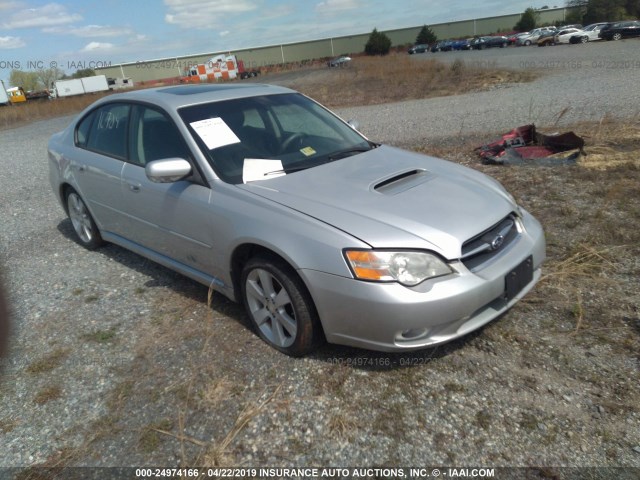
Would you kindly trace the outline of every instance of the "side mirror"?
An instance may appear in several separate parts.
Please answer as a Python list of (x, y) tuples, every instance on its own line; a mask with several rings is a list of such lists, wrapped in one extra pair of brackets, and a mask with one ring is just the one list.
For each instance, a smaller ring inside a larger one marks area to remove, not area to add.
[(157, 160), (147, 163), (145, 169), (146, 176), (153, 182), (158, 183), (170, 183), (178, 181), (184, 178), (192, 173), (192, 168), (189, 162), (180, 158), (169, 158), (165, 159)]

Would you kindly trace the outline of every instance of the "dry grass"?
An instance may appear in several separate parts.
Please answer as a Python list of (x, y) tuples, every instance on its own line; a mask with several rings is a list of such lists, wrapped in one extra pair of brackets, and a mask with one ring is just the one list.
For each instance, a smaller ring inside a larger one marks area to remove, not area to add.
[(0, 107), (0, 129), (8, 129), (15, 128), (34, 121), (74, 114), (78, 113), (98, 99), (110, 94), (111, 93), (100, 93), (48, 100), (43, 100), (29, 101), (25, 103)]
[(228, 457), (229, 447), (238, 435), (252, 419), (256, 417), (265, 411), (268, 404), (272, 402), (277, 395), (281, 387), (279, 385), (272, 393), (268, 395), (264, 393), (259, 400), (254, 403), (248, 403), (237, 418), (232, 427), (227, 433), (221, 441), (211, 444), (207, 449), (202, 459), (198, 464), (206, 467), (225, 466), (233, 465), (233, 460)]
[(590, 245), (579, 244), (574, 250), (576, 251), (565, 258), (556, 261), (547, 269), (548, 273), (541, 280), (551, 281), (552, 280), (558, 283), (572, 283), (577, 277), (585, 277), (593, 279), (599, 275), (602, 271), (615, 269), (615, 262), (611, 259), (615, 256), (613, 251), (619, 248), (625, 248), (619, 246), (606, 249), (597, 249)]
[(392, 54), (386, 57), (357, 57), (348, 67), (329, 71), (323, 81), (308, 85), (302, 84), (293, 86), (321, 103), (331, 107), (342, 107), (368, 105), (416, 99), (455, 95), (476, 90), (482, 90), (495, 85), (531, 81), (536, 77), (531, 71), (513, 71), (483, 68), (468, 64), (459, 59), (449, 65), (436, 60), (415, 61), (405, 54)]
[(58, 348), (38, 360), (31, 363), (27, 368), (27, 372), (31, 374), (37, 374), (49, 372), (58, 367), (69, 355), (69, 349), (63, 348)]
[(593, 126), (578, 126), (577, 130), (587, 129), (587, 137), (588, 156), (581, 158), (581, 165), (588, 169), (601, 170), (628, 166), (636, 169), (640, 168), (640, 120), (636, 119), (626, 122), (621, 122), (604, 116), (594, 131)]
[(59, 398), (62, 396), (62, 390), (60, 386), (56, 385), (50, 385), (40, 390), (34, 399), (34, 403), (41, 405)]
[[(403, 52), (391, 54), (385, 57), (358, 56), (349, 67), (340, 69), (327, 69), (324, 62), (305, 64), (296, 69), (297, 73), (322, 69), (329, 75), (321, 81), (300, 84), (293, 87), (326, 105), (346, 107), (459, 94), (500, 84), (531, 81), (536, 77), (531, 71), (520, 72), (482, 68), (466, 64), (459, 59), (450, 65), (435, 60), (413, 61)], [(42, 101), (36, 101), (0, 108), (0, 129), (14, 128), (33, 121), (78, 113), (99, 98), (112, 94), (108, 92)], [(270, 76), (282, 73), (273, 68), (261, 81), (269, 82)]]

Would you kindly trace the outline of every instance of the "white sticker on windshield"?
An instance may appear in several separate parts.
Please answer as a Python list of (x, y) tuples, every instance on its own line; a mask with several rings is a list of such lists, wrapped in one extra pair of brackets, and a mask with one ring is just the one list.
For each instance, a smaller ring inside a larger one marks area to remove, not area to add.
[(281, 160), (259, 159), (253, 159), (245, 158), (243, 165), (243, 182), (246, 183), (254, 181), (265, 180), (280, 176), (285, 175)]
[(205, 143), (208, 149), (212, 150), (216, 148), (241, 142), (240, 140), (224, 121), (220, 117), (215, 117), (190, 123), (191, 126)]

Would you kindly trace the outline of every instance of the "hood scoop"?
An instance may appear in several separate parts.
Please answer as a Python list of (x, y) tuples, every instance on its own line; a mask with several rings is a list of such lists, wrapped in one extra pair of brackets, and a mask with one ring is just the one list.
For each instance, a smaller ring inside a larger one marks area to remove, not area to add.
[(373, 186), (373, 190), (379, 193), (390, 195), (395, 195), (403, 192), (421, 184), (433, 178), (433, 176), (429, 171), (422, 169), (412, 169), (410, 170), (394, 174), (390, 177), (380, 181)]

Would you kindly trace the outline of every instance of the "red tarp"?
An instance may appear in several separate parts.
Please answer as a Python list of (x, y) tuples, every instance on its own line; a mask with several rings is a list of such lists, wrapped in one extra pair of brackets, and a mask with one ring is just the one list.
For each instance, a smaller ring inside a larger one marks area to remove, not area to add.
[[(579, 155), (584, 155), (584, 140), (572, 132), (547, 135), (536, 132), (535, 124), (518, 127), (505, 134), (498, 140), (481, 146), (476, 149), (484, 164), (509, 165), (524, 165), (528, 164), (543, 165), (558, 165), (575, 164)], [(557, 158), (556, 154), (577, 149), (578, 151), (566, 157)]]

